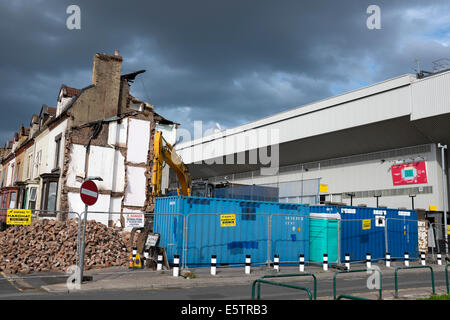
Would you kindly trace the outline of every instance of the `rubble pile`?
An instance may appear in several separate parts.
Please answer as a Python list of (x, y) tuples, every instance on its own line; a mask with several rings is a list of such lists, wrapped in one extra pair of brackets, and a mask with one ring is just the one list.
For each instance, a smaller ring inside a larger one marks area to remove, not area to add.
[[(20, 273), (27, 274), (31, 272), (44, 272), (54, 270), (60, 270), (65, 271), (67, 267), (76, 264), (77, 239), (78, 225), (77, 220), (59, 221), (45, 219), (33, 222), (30, 226), (11, 226), (5, 231), (0, 233), (0, 270), (9, 273)], [(130, 237), (129, 233), (110, 228), (101, 223), (88, 220), (86, 229), (85, 244), (85, 270), (127, 265), (129, 249), (124, 250), (124, 246)]]

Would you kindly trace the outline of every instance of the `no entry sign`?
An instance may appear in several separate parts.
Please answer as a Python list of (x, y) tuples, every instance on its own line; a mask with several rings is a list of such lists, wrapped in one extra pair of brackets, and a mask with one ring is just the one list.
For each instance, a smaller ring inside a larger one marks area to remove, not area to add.
[(95, 204), (98, 198), (98, 189), (96, 185), (93, 181), (89, 180), (86, 181), (82, 183), (80, 190), (80, 195), (82, 200), (84, 204), (90, 206)]

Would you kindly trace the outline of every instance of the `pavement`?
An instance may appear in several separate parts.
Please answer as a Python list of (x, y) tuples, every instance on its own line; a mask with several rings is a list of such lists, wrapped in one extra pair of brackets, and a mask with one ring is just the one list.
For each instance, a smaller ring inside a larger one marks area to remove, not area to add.
[[(272, 267), (262, 266), (252, 266), (250, 274), (244, 274), (244, 267), (218, 267), (216, 276), (210, 275), (210, 268), (203, 268), (181, 269), (179, 277), (174, 277), (171, 270), (155, 271), (146, 269), (132, 270), (121, 267), (85, 271), (85, 275), (92, 276), (92, 281), (83, 282), (81, 288), (69, 290), (66, 283), (69, 275), (58, 273), (43, 275), (33, 275), (20, 277), (2, 274), (13, 285), (20, 291), (32, 288), (43, 290), (49, 293), (63, 293), (113, 290), (131, 290), (178, 289), (202, 287), (250, 285), (257, 279), (265, 275), (275, 275), (300, 274), (298, 266), (287, 266), (281, 265), (278, 273)], [(431, 294), (431, 280), (428, 287), (421, 286), (415, 288), (399, 289), (399, 298), (394, 298), (394, 290), (383, 290), (383, 300), (428, 298)], [(331, 282), (337, 269), (330, 267), (328, 271), (323, 271), (321, 266), (313, 265), (305, 265), (305, 273), (313, 273), (316, 277), (319, 284), (321, 280)], [(392, 283), (396, 266), (404, 266), (399, 262), (393, 262), (391, 268), (387, 268), (382, 264), (373, 263), (372, 265), (379, 267), (383, 278), (383, 287), (386, 287), (387, 277)], [(432, 265), (435, 275), (435, 281), (439, 277), (440, 283), (445, 285), (436, 286), (436, 294), (446, 294), (446, 290), (444, 278), (445, 266), (440, 266)], [(345, 274), (340, 274), (338, 278), (343, 280), (360, 279), (363, 284), (369, 276), (365, 271)], [(430, 272), (426, 269), (399, 270), (399, 287), (406, 286), (405, 279), (402, 283), (402, 274), (425, 274), (429, 277)], [(372, 299), (378, 299), (378, 290), (369, 291), (365, 286), (361, 286), (361, 292), (351, 293), (355, 296)], [(318, 299), (333, 300), (333, 293), (330, 287), (330, 295), (318, 297)], [(365, 264), (351, 265), (351, 270), (364, 269)], [(273, 280), (287, 282), (287, 277), (281, 280), (269, 279)], [(187, 277), (188, 273), (194, 274), (194, 278)], [(410, 264), (416, 266), (420, 264), (416, 262)], [(289, 277), (291, 283), (296, 279)], [(308, 277), (310, 282), (312, 285), (312, 277)]]

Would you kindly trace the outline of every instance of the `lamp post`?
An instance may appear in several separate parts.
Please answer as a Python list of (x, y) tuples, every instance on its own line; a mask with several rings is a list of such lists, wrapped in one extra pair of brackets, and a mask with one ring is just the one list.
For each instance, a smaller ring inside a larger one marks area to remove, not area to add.
[(353, 198), (355, 195), (355, 193), (347, 193), (347, 196), (351, 197), (350, 198), (350, 206), (353, 206)]
[(376, 206), (378, 209), (379, 205), (379, 198), (382, 196), (380, 195), (376, 195), (374, 196), (376, 199)]
[(412, 202), (412, 210), (415, 210), (414, 202), (414, 198), (417, 196), (413, 194), (408, 196), (411, 198)]
[(443, 198), (443, 205), (444, 217), (445, 233), (444, 231), (445, 236), (446, 256), (448, 256), (448, 237), (447, 216), (447, 184), (445, 176), (446, 176), (445, 167), (445, 150), (447, 149), (447, 145), (443, 145), (439, 143), (437, 147), (441, 149), (441, 159), (442, 163), (441, 167), (442, 171), (442, 176)]

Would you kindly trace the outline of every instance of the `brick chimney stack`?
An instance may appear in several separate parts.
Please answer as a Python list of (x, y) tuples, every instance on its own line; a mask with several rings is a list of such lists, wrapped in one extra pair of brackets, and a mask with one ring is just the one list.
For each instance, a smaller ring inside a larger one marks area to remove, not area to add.
[(95, 102), (96, 110), (90, 114), (89, 118), (94, 119), (100, 119), (112, 116), (117, 115), (120, 90), (120, 84), (122, 61), (122, 57), (118, 55), (119, 53), (117, 49), (113, 55), (99, 54), (98, 52), (94, 57), (92, 77), (92, 84), (95, 85), (95, 89), (98, 98)]

